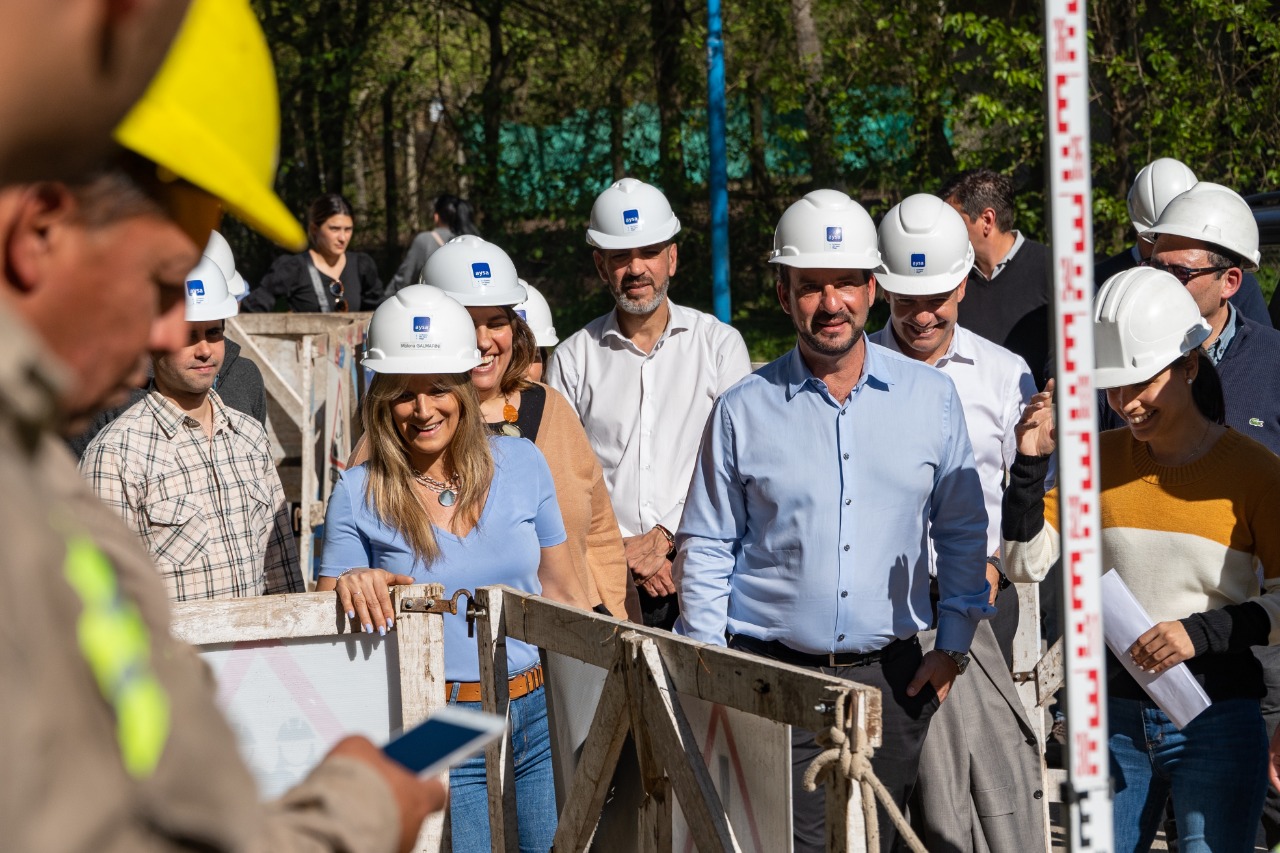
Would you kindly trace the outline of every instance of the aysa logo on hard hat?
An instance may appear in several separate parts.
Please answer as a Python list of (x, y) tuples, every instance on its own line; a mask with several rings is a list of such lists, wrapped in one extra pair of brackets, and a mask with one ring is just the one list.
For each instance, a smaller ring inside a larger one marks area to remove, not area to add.
[(640, 225), (640, 215), (638, 209), (629, 209), (622, 212), (624, 226), (628, 232), (633, 232), (639, 229)]
[(527, 322), (528, 319), (526, 310), (521, 308), (516, 308), (515, 312), (523, 321)]
[(925, 271), (926, 263), (926, 256), (922, 253), (912, 253), (910, 259), (910, 265), (912, 269), (916, 271), (916, 274), (920, 274)]
[(187, 289), (189, 298), (198, 304), (203, 303), (206, 293), (203, 281), (198, 279), (193, 279), (186, 282)]
[(430, 329), (432, 319), (428, 316), (417, 316), (413, 318), (413, 333), (416, 340), (423, 341), (427, 339)]
[(828, 226), (826, 229), (826, 242), (829, 249), (838, 249), (843, 239), (842, 226)]
[(474, 262), (471, 266), (474, 281), (479, 284), (489, 284), (492, 280), (492, 274), (490, 266), (487, 262)]

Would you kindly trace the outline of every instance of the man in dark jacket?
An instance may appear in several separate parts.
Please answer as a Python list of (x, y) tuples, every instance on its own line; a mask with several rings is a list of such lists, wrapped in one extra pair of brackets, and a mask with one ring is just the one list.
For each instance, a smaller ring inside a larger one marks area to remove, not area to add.
[[(1153, 226), (1169, 202), (1178, 195), (1192, 187), (1197, 181), (1193, 172), (1181, 162), (1172, 158), (1159, 158), (1141, 169), (1128, 193), (1127, 204), (1130, 219), (1136, 233), (1140, 234)], [(1268, 307), (1256, 277), (1250, 272), (1245, 271), (1238, 289), (1228, 300), (1244, 317), (1270, 328), (1273, 324)], [(1146, 261), (1152, 254), (1154, 242), (1140, 238), (1133, 244), (1110, 258), (1095, 263), (1095, 283), (1098, 288), (1111, 277)]]
[(1014, 227), (1014, 193), (1011, 179), (989, 169), (981, 168), (961, 173), (946, 183), (937, 194), (960, 212), (966, 224), (976, 257), (958, 319), (959, 325), (1021, 356), (1030, 367), (1038, 387), (1043, 388), (1050, 371), (1051, 326), (1050, 253), (1047, 245), (1027, 239)]

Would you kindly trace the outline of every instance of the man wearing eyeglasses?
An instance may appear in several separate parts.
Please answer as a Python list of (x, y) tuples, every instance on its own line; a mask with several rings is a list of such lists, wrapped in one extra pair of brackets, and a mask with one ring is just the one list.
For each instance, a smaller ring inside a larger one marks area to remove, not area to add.
[[(1173, 158), (1160, 158), (1141, 168), (1134, 180), (1127, 197), (1127, 209), (1135, 234), (1143, 234), (1154, 224), (1170, 201), (1196, 184), (1197, 177), (1186, 165)], [(1255, 276), (1245, 271), (1239, 287), (1228, 301), (1246, 317), (1268, 327), (1273, 326), (1266, 299)], [(1118, 253), (1095, 264), (1095, 282), (1099, 286), (1108, 279), (1123, 271), (1145, 263), (1151, 256), (1153, 249), (1152, 241), (1140, 237), (1134, 244)]]
[[(1257, 270), (1260, 257), (1258, 228), (1248, 204), (1236, 192), (1217, 184), (1201, 181), (1169, 202), (1155, 223), (1141, 235), (1155, 243), (1147, 265), (1171, 273), (1188, 289), (1213, 332), (1203, 346), (1221, 379), (1226, 406), (1226, 424), (1280, 454), (1280, 357), (1280, 333), (1244, 316), (1229, 300), (1239, 289), (1245, 273)], [(1109, 426), (1123, 425), (1110, 412)]]

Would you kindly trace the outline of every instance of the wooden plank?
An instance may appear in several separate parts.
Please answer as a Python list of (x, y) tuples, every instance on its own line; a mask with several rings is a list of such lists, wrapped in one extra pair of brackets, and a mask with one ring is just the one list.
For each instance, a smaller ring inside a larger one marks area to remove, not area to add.
[[(623, 645), (629, 697), (628, 709), (644, 794), (637, 818), (637, 850), (641, 853), (673, 853), (673, 794), (670, 780), (656, 749), (645, 703), (644, 673), (634, 660), (639, 648), (632, 644)], [(634, 638), (638, 635), (628, 631), (623, 638)]]
[[(403, 612), (399, 603), (405, 598), (442, 598), (445, 589), (440, 583), (393, 588), (393, 605), (395, 609), (395, 629), (398, 635), (401, 714), (403, 726), (407, 730), (426, 719), (432, 711), (445, 705), (445, 690), (443, 618), (434, 614)], [(427, 816), (423, 823), (414, 850), (418, 853), (441, 853), (443, 840), (444, 811)], [(448, 771), (440, 776), (443, 785), (448, 786)]]
[(1037, 691), (1037, 705), (1041, 708), (1047, 705), (1062, 686), (1064, 681), (1063, 648), (1063, 639), (1059, 638), (1035, 666), (1035, 680)]
[(866, 846), (861, 810), (860, 787), (841, 774), (828, 778), (825, 784), (825, 828), (827, 853), (864, 853)]
[(334, 636), (352, 632), (345, 615), (340, 610), (335, 592), (286, 594), (224, 600), (181, 602), (172, 605), (171, 631), (174, 636), (192, 645), (204, 645), (277, 639)]
[(297, 336), (315, 334), (328, 334), (353, 324), (367, 326), (372, 316), (372, 312), (340, 313), (284, 313), (268, 312), (266, 313), (243, 313), (237, 316), (236, 320), (249, 334), (280, 336)]
[(741, 850), (687, 719), (680, 705), (661, 657), (653, 641), (637, 637), (625, 637), (624, 641), (634, 649), (632, 659), (636, 664), (643, 691), (641, 704), (644, 708), (650, 740), (669, 777), (688, 824), (690, 834), (698, 850), (707, 853)]
[(278, 366), (259, 345), (253, 334), (243, 327), (243, 321), (247, 315), (235, 318), (229, 318), (226, 322), (226, 334), (240, 345), (244, 355), (251, 359), (259, 368), (262, 374), (266, 391), (300, 430), (306, 414), (302, 397), (281, 372)]
[(506, 643), (508, 635), (503, 591), (499, 588), (478, 589), (476, 598), (477, 616), (475, 623), (479, 660), (482, 706), (484, 710), (506, 718), (509, 723), (503, 737), (486, 747), (485, 753), (491, 849), (495, 853), (519, 853), (519, 838), (517, 817), (513, 749), (510, 728), (508, 670)]
[(552, 849), (558, 853), (584, 853), (588, 848), (600, 817), (618, 760), (631, 724), (631, 718), (628, 708), (629, 699), (623, 653), (619, 652), (607, 678), (567, 796), (559, 818)]
[(300, 395), (305, 404), (301, 426), (301, 441), (302, 485), (300, 499), (299, 563), (304, 579), (310, 580), (313, 570), (314, 539), (312, 533), (312, 506), (317, 502), (318, 490), (316, 476), (316, 438), (314, 418), (315, 398), (313, 355), (313, 338), (305, 335), (299, 343), (299, 361), (301, 369), (301, 382)]
[[(505, 587), (491, 587), (504, 593), (508, 636), (606, 668), (611, 665), (615, 636), (630, 630), (655, 642), (676, 691), (801, 728), (817, 730), (831, 726), (834, 718), (833, 691), (851, 693), (848, 706), (855, 716), (860, 705), (878, 708), (879, 691), (863, 685), (721, 647), (698, 643), (671, 633), (605, 617)], [(880, 713), (868, 714), (867, 727), (871, 745), (880, 743)]]

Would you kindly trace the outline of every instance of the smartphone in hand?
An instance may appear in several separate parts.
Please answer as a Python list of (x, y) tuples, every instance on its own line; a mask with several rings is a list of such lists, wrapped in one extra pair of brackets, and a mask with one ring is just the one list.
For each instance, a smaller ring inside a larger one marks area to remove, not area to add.
[(507, 725), (503, 717), (488, 713), (449, 706), (435, 710), (426, 720), (395, 738), (383, 747), (384, 754), (421, 776), (432, 776), (481, 752), (487, 744), (501, 736)]

